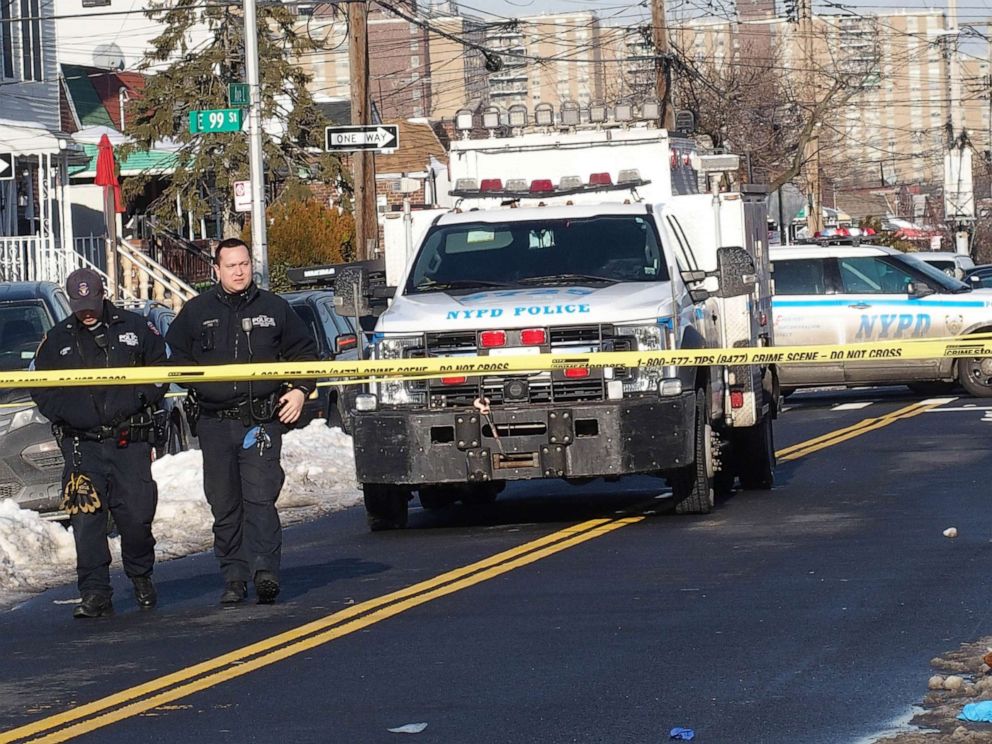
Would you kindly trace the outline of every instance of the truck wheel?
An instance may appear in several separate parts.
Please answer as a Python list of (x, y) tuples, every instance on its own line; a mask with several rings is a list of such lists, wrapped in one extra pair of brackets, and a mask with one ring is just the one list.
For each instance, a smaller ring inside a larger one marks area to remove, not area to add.
[(961, 385), (970, 396), (977, 397), (992, 397), (992, 358), (986, 357), (984, 358), (967, 358), (958, 360), (958, 377)]
[(709, 408), (705, 390), (697, 390), (695, 403), (694, 462), (675, 471), (669, 479), (676, 505), (676, 512), (682, 514), (707, 514), (712, 510), (714, 503), (714, 492), (712, 480), (712, 438), (708, 412)]
[(738, 470), (742, 487), (747, 490), (770, 490), (774, 482), (775, 454), (772, 421), (770, 415), (766, 415), (760, 423), (737, 432), (737, 444), (739, 449)]
[(371, 531), (379, 531), (397, 529), (401, 529), (406, 526), (408, 517), (408, 501), (411, 495), (406, 489), (388, 484), (371, 484), (367, 483), (363, 485), (365, 506), (368, 524)]

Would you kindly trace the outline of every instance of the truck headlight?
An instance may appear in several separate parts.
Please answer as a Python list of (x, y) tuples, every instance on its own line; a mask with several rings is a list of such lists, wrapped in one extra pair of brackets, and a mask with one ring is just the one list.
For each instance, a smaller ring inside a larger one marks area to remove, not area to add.
[[(377, 394), (379, 403), (383, 405), (406, 405), (423, 403), (425, 399), (424, 394), (411, 392), (406, 382), (389, 380), (370, 384), (371, 391)], [(423, 338), (419, 336), (399, 337), (383, 338), (376, 343), (374, 350), (375, 358), (384, 360), (391, 359), (401, 359), (409, 356), (408, 351), (413, 348), (422, 348), (424, 343)]]
[[(617, 335), (633, 337), (638, 351), (662, 351), (673, 345), (668, 328), (660, 323), (648, 325), (622, 326), (615, 327)], [(624, 382), (624, 393), (631, 393), (655, 391), (659, 390), (659, 383), (663, 378), (675, 376), (674, 367), (638, 368), (631, 379)]]
[(15, 430), (31, 424), (45, 424), (49, 423), (48, 421), (34, 405), (15, 412), (11, 420), (9, 431)]

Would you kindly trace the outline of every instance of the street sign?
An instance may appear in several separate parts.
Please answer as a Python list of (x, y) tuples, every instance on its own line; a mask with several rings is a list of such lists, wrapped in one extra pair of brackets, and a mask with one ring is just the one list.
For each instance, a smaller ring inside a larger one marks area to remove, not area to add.
[(242, 130), (243, 110), (238, 108), (225, 109), (192, 111), (189, 114), (189, 130), (191, 134), (224, 132), (236, 132)]
[(0, 153), (0, 181), (7, 180), (13, 180), (15, 175), (14, 160), (14, 155), (11, 153)]
[(250, 88), (248, 84), (242, 83), (228, 83), (228, 102), (230, 107), (235, 108), (245, 108), (250, 106)]
[(325, 128), (325, 151), (348, 151), (371, 150), (380, 151), (399, 147), (398, 129), (397, 125), (368, 125), (366, 126), (349, 126), (329, 127)]
[(252, 204), (251, 181), (234, 181), (234, 203), (236, 212), (251, 212)]

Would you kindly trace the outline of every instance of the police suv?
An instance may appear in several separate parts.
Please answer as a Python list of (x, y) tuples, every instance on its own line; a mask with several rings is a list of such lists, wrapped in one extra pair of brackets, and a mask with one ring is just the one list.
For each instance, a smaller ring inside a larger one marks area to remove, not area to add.
[[(460, 209), (436, 211), (421, 241), (398, 246), (402, 254), (410, 247), (392, 303), (375, 324), (373, 358), (402, 361), (434, 357), (450, 357), (452, 373), (438, 380), (375, 381), (356, 401), (353, 428), (356, 469), (372, 530), (405, 526), (408, 501), (416, 490), (424, 508), (492, 501), (506, 481), (541, 478), (573, 480), (638, 473), (666, 475), (680, 512), (707, 513), (713, 506), (714, 482), (739, 478), (745, 487), (771, 488), (774, 462), (772, 423), (777, 392), (773, 368), (734, 366), (731, 360), (708, 367), (572, 368), (533, 373), (498, 370), (501, 356), (771, 345), (770, 298), (764, 193), (679, 194), (678, 182), (696, 185), (689, 155), (678, 153), (664, 130), (626, 128), (606, 131), (532, 133), (509, 138), (453, 142), (450, 162)], [(479, 355), (493, 359), (493, 372), (482, 377), (459, 374), (458, 358)], [(348, 303), (343, 276), (334, 287), (337, 296)], [(386, 266), (395, 266), (387, 241)], [(574, 173), (587, 166), (591, 176)]]
[[(914, 256), (884, 246), (843, 244), (772, 247), (774, 288), (773, 311), (776, 340), (780, 345), (839, 344), (901, 339), (937, 338), (992, 331), (992, 289), (974, 289)], [(947, 391), (958, 381), (971, 396), (992, 397), (992, 358), (942, 358), (915, 360), (881, 358), (868, 361), (781, 365), (778, 372), (784, 392), (803, 386), (906, 384), (919, 393), (930, 394)]]

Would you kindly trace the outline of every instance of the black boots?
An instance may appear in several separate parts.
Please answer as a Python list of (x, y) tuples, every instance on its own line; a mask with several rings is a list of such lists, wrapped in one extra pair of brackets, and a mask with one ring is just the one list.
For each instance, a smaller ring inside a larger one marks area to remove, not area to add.
[(245, 581), (229, 581), (225, 583), (225, 587), (220, 599), (221, 605), (230, 605), (237, 604), (243, 601), (247, 594), (247, 586)]
[(132, 577), (132, 582), (134, 587), (135, 599), (140, 608), (145, 609), (150, 609), (156, 606), (157, 600), (157, 592), (150, 576), (144, 576), (140, 577)]
[(112, 615), (114, 610), (111, 599), (108, 595), (88, 593), (82, 595), (81, 603), (73, 611), (73, 617), (79, 619), (97, 618)]
[(273, 604), (280, 590), (278, 580), (272, 572), (261, 570), (255, 573), (254, 578), (254, 582), (258, 604)]

